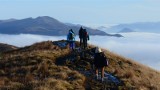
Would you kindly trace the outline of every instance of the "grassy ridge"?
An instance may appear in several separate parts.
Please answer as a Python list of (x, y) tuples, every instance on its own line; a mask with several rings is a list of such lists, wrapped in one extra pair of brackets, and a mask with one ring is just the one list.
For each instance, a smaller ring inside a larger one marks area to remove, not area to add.
[(15, 90), (19, 89), (32, 90), (32, 89), (37, 90), (46, 90), (44, 89), (51, 90), (63, 90), (67, 89), (71, 90), (78, 89), (82, 90), (84, 89), (83, 84), (85, 80), (85, 77), (81, 74), (78, 72), (74, 70), (72, 70), (65, 66), (59, 66), (55, 65), (56, 58), (58, 58), (65, 55), (69, 53), (67, 48), (66, 48), (62, 50), (58, 47), (53, 45), (52, 42), (41, 42), (43, 43), (38, 43), (31, 46), (12, 51), (4, 53), (3, 56), (3, 57), (0, 62), (0, 79), (1, 77), (0, 85), (0, 89), (15, 89)]
[(123, 81), (124, 81), (125, 85), (127, 86), (131, 86), (136, 88), (137, 89), (143, 89), (152, 90), (156, 90), (160, 89), (160, 74), (159, 72), (148, 67), (138, 63), (134, 61), (123, 57), (115, 54), (108, 51), (105, 51), (110, 61), (110, 64), (108, 68), (107, 67), (107, 71), (108, 71), (115, 74), (117, 76)]
[[(83, 73), (93, 71), (91, 67), (92, 60), (89, 57), (89, 53), (93, 52), (94, 46), (90, 45), (88, 50), (86, 52), (86, 58), (80, 58), (80, 53), (76, 54), (70, 53), (68, 46), (66, 47), (59, 47), (59, 46), (50, 41), (46, 41), (46, 42), (37, 43), (26, 47), (2, 53), (2, 57), (3, 56), (0, 60), (0, 89), (10, 89), (15, 90), (19, 89), (40, 90), (75, 90), (94, 89), (96, 90), (103, 89), (104, 84), (98, 82), (93, 79), (94, 78), (94, 74), (92, 73), (91, 75), (87, 76)], [(103, 50), (108, 58), (109, 60), (109, 67), (106, 68), (106, 71), (112, 74), (120, 79), (123, 83), (121, 86), (117, 86), (118, 89), (126, 89), (133, 88), (138, 90), (141, 89), (152, 90), (156, 90), (160, 89), (160, 73), (145, 66), (137, 63), (131, 60), (127, 59), (123, 57), (110, 52), (106, 50)], [(59, 42), (66, 42), (64, 41), (56, 41), (54, 43)], [(70, 62), (71, 60), (72, 58), (74, 62)], [(80, 44), (77, 41), (76, 45)]]

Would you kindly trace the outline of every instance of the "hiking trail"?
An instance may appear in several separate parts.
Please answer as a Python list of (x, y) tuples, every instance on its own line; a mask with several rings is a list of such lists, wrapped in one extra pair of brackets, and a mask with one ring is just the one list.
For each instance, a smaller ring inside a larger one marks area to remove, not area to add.
[[(89, 85), (85, 87), (88, 87), (88, 89), (96, 89), (97, 86), (101, 86), (101, 89), (105, 90), (112, 89), (110, 90), (114, 89), (117, 89), (119, 85), (120, 86), (121, 86), (123, 82), (121, 81), (115, 76), (110, 73), (109, 74), (106, 70), (105, 73), (104, 82), (101, 82), (100, 79), (101, 77), (99, 73), (99, 80), (96, 80), (95, 77), (93, 61), (94, 57), (94, 50), (95, 52), (94, 48), (89, 48), (85, 50), (84, 50), (79, 47), (78, 47), (73, 50), (75, 51), (71, 51), (69, 55), (64, 57), (59, 58), (56, 63), (58, 65), (65, 65), (72, 69), (76, 70), (81, 73), (85, 76), (87, 77), (87, 81), (85, 82)], [(65, 42), (58, 42), (53, 44), (57, 45), (62, 48), (66, 47), (67, 43)]]

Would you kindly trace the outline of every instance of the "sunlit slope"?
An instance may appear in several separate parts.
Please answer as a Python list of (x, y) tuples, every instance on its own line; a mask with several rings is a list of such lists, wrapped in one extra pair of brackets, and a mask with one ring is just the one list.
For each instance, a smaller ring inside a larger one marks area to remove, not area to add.
[[(93, 61), (92, 57), (94, 52), (94, 46), (90, 45), (88, 49), (84, 51), (77, 48), (74, 53), (69, 50), (68, 46), (66, 41), (57, 41), (53, 42), (49, 41), (45, 41), (45, 42), (38, 43), (22, 48), (2, 53), (1, 59), (0, 62), (0, 89), (22, 89), (27, 90), (25, 89), (34, 90), (45, 90), (43, 89), (50, 90), (71, 90), (98, 89), (129, 89), (131, 88), (139, 90), (140, 89), (149, 89), (147, 90), (153, 89), (157, 90), (160, 89), (160, 73), (145, 66), (137, 63), (133, 61), (117, 55), (105, 50), (104, 49), (105, 53), (109, 60), (109, 67), (107, 67), (105, 71), (119, 79), (121, 83), (116, 85), (109, 82), (102, 83), (94, 79), (94, 74), (92, 65)], [(79, 43), (77, 42), (76, 41), (76, 45), (78, 48)]]

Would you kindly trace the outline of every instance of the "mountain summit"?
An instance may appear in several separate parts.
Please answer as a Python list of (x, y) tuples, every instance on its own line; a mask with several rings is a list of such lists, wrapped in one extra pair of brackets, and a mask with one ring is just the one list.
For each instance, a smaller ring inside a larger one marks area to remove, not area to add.
[[(63, 35), (67, 35), (69, 29), (73, 29), (73, 30), (77, 35), (80, 27), (81, 26), (73, 25), (68, 25), (57, 20), (51, 17), (47, 16), (40, 16), (42, 17), (32, 18), (27, 18), (19, 20), (13, 19), (15, 20), (2, 21), (1, 19), (0, 24), (0, 33), (5, 34), (22, 34), (20, 33), (27, 34), (32, 34), (47, 35), (58, 36)], [(118, 34), (108, 34), (102, 31), (94, 29), (87, 27), (83, 27), (86, 28), (89, 34), (92, 35), (104, 35), (120, 37), (122, 36)]]

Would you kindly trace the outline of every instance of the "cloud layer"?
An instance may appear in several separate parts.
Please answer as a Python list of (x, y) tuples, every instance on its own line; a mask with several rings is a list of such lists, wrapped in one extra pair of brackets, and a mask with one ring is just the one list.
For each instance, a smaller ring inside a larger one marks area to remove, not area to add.
[(95, 39), (90, 43), (95, 44), (104, 48), (108, 49), (113, 52), (117, 53), (128, 58), (130, 58), (145, 65), (147, 65), (155, 69), (160, 70), (160, 59), (159, 55), (160, 47), (160, 43), (159, 38), (160, 40), (160, 34), (148, 33), (129, 33), (127, 34), (123, 34), (124, 38), (105, 37), (101, 37), (97, 36), (98, 37), (92, 37)]
[[(160, 47), (160, 34), (148, 33), (130, 33), (126, 34), (123, 34), (124, 38), (120, 38), (103, 36), (91, 36), (90, 39), (89, 43), (94, 44), (103, 48), (109, 49), (111, 51), (119, 54), (128, 58), (130, 58), (145, 65), (147, 65), (157, 70), (160, 70), (160, 59), (159, 55)], [(34, 35), (28, 34), (12, 35), (8, 35), (0, 34), (0, 41), (1, 43), (5, 43), (21, 47), (27, 46), (37, 42), (49, 40), (53, 40), (51, 41), (66, 39), (66, 36), (55, 37), (53, 36), (48, 36)], [(78, 40), (78, 36), (77, 35), (76, 40)]]

